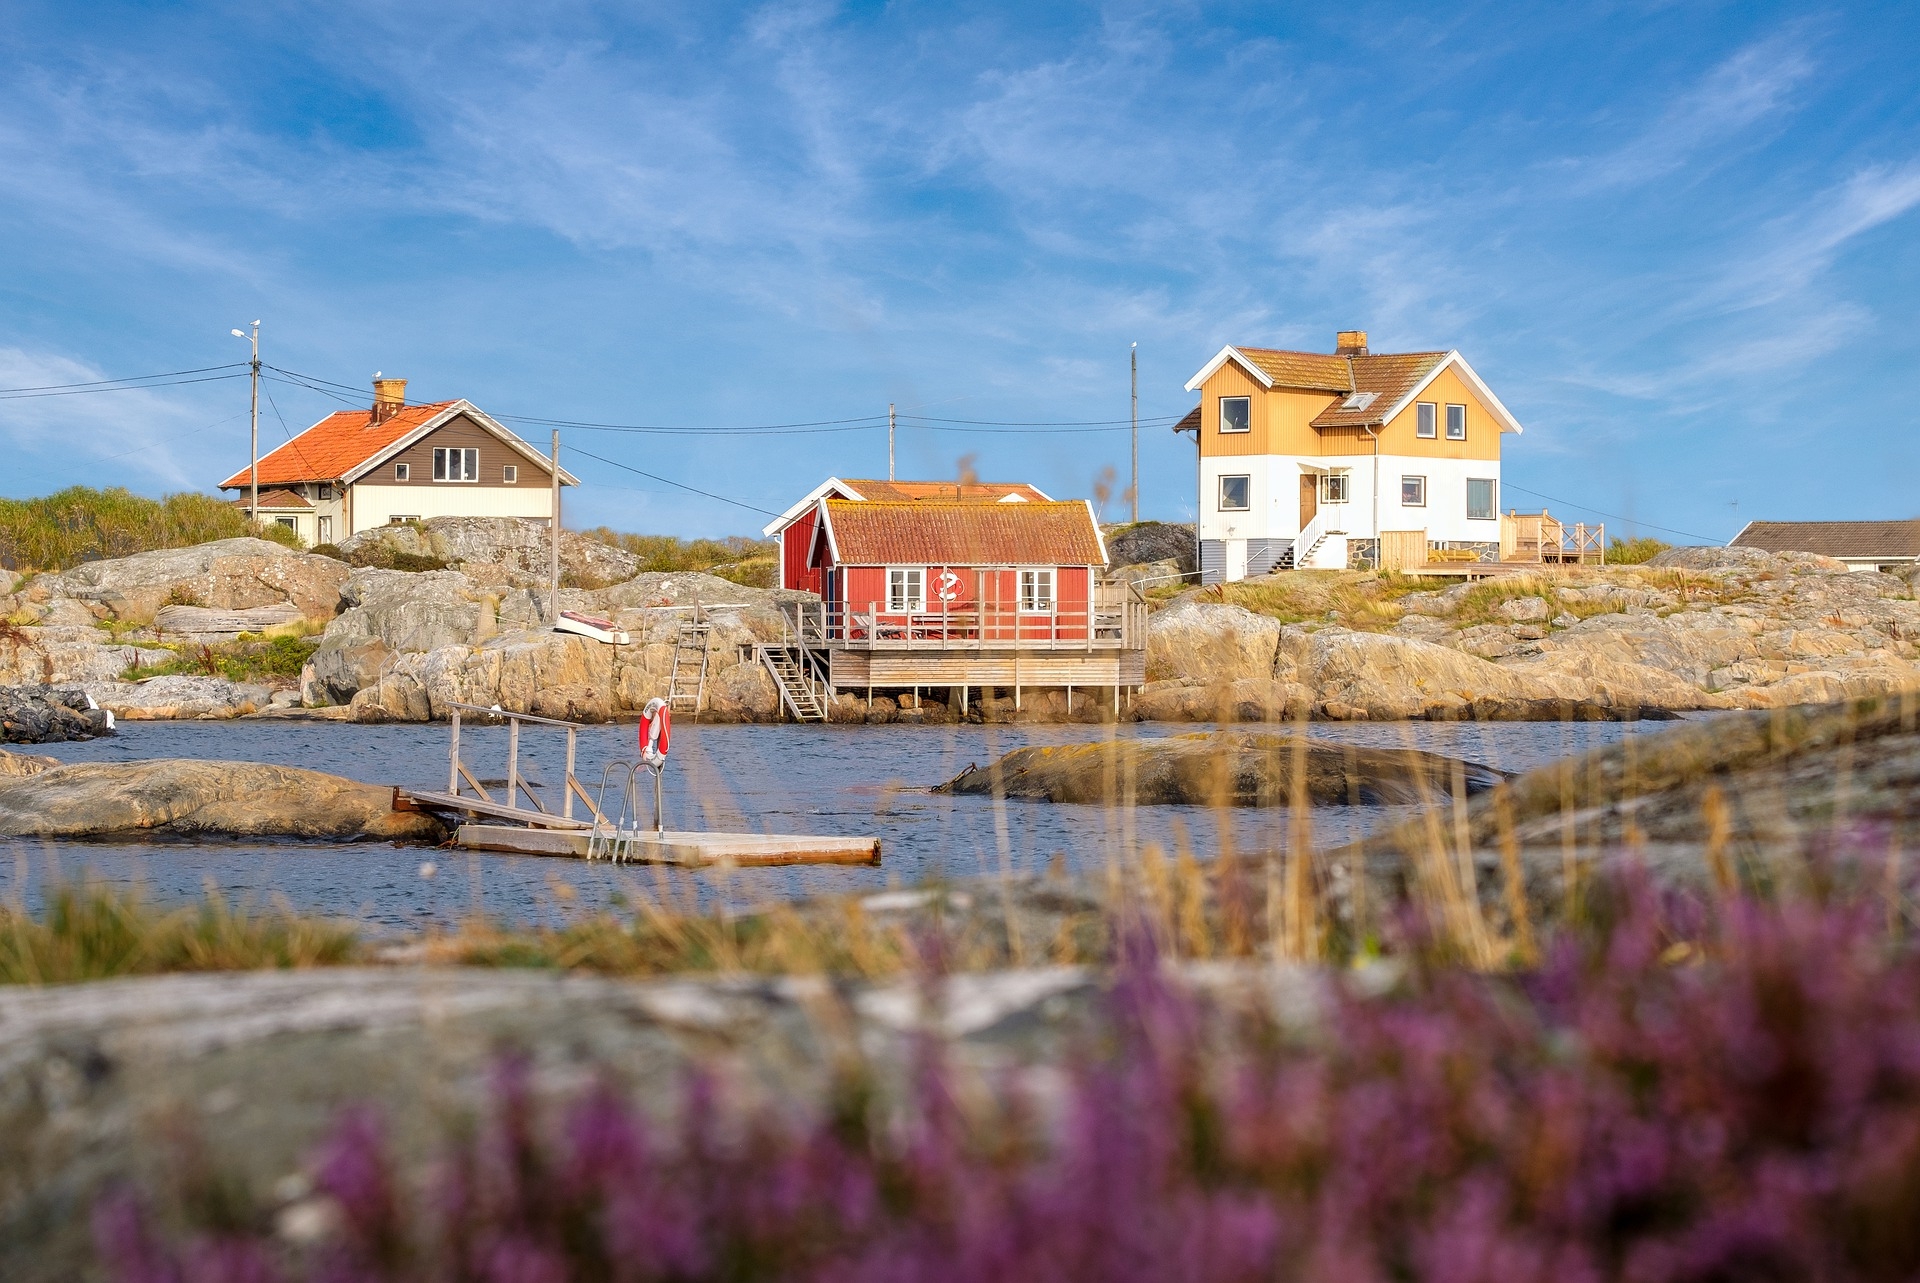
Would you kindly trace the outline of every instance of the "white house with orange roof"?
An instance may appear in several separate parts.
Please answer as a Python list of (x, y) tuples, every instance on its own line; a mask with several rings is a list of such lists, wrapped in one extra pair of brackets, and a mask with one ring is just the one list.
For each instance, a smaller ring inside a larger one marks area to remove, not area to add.
[(1186, 383), (1202, 400), (1174, 429), (1196, 434), (1199, 445), (1199, 539), (1202, 582), (1230, 581), (1287, 568), (1344, 568), (1352, 564), (1379, 564), (1381, 540), (1423, 542), (1433, 551), (1499, 557), (1501, 440), (1523, 428), (1457, 350), (1373, 354), (1364, 331), (1342, 331), (1332, 354), (1226, 346)]
[[(284, 524), (309, 544), (331, 543), (376, 526), (440, 516), (510, 516), (546, 521), (552, 512), (550, 459), (465, 399), (418, 405), (405, 403), (406, 379), (375, 378), (371, 408), (333, 413), (258, 460), (259, 520)], [(253, 480), (247, 467), (220, 483), (243, 509), (251, 501)], [(563, 467), (559, 480), (564, 487), (579, 484)]]

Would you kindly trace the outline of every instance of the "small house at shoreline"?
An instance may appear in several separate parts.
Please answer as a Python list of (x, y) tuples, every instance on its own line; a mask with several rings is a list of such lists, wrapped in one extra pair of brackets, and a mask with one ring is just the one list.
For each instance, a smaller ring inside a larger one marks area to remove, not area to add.
[[(824, 715), (824, 700), (833, 694), (940, 690), (963, 710), (978, 694), (999, 690), (1018, 702), (1034, 688), (1108, 692), (1115, 706), (1145, 679), (1146, 604), (1128, 583), (1106, 578), (1106, 546), (1089, 503), (1052, 501), (1030, 487), (1007, 487), (1000, 497), (872, 499), (821, 496), (814, 500), (800, 567), (819, 588), (820, 601), (787, 605), (791, 634), (785, 646), (762, 648), (791, 713), (808, 721)], [(802, 523), (789, 518), (787, 534)]]
[[(547, 522), (552, 512), (552, 477), (550, 459), (465, 399), (417, 405), (405, 403), (406, 379), (375, 378), (370, 408), (333, 413), (259, 459), (256, 479), (260, 491), (257, 520), (284, 525), (309, 544), (331, 543), (376, 526), (440, 516), (512, 516)], [(236, 503), (244, 510), (252, 500), (250, 469), (244, 466), (219, 487), (237, 494)], [(559, 475), (563, 487), (579, 484), (564, 468)]]
[(764, 537), (780, 539), (779, 588), (819, 593), (823, 590), (819, 571), (807, 563), (817, 523), (819, 503), (824, 499), (860, 502), (915, 502), (929, 500), (976, 503), (1050, 501), (1047, 495), (1027, 483), (903, 481), (864, 479), (845, 480), (831, 476), (762, 529)]
[(1806, 552), (1834, 558), (1845, 563), (1851, 571), (1893, 571), (1920, 563), (1920, 520), (1863, 521), (1748, 522), (1727, 546), (1754, 548), (1770, 552)]

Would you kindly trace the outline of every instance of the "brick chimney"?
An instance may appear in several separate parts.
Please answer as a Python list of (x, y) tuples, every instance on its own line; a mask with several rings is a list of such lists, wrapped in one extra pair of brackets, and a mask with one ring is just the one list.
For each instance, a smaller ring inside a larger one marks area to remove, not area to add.
[(1368, 334), (1363, 330), (1337, 331), (1335, 354), (1343, 356), (1364, 356), (1368, 354)]
[(406, 379), (384, 378), (377, 374), (373, 380), (374, 396), (371, 423), (378, 424), (390, 419), (405, 403)]

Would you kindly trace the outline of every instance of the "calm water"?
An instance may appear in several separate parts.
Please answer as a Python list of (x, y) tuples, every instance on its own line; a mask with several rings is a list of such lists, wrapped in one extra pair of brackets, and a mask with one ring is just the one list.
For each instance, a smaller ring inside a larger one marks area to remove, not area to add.
[[(1156, 807), (1131, 810), (938, 796), (925, 789), (1017, 746), (1095, 741), (1117, 732), (1094, 726), (934, 727), (697, 726), (677, 725), (664, 788), (668, 827), (740, 831), (873, 834), (883, 839), (883, 865), (692, 873), (374, 843), (228, 842), (74, 843), (0, 839), (0, 893), (36, 904), (47, 881), (86, 872), (106, 881), (143, 884), (157, 900), (195, 899), (209, 886), (260, 904), (281, 896), (301, 910), (352, 916), (396, 929), (458, 919), (476, 910), (519, 921), (543, 920), (637, 894), (741, 903), (995, 873), (1042, 869), (1057, 858), (1073, 868), (1097, 867), (1146, 841), (1211, 855), (1227, 844), (1250, 853), (1280, 846), (1288, 829), (1285, 810)], [(301, 766), (377, 783), (446, 788), (447, 727), (244, 722), (124, 723), (118, 738), (34, 749), (70, 762), (164, 757), (247, 760)], [(1315, 724), (1317, 739), (1386, 747), (1414, 746), (1513, 771), (1666, 726), (1657, 723)], [(630, 723), (582, 730), (576, 775), (593, 791), (607, 762), (634, 758), (635, 730)], [(522, 738), (522, 760), (535, 782), (558, 779), (564, 764), (564, 734), (528, 727)], [(1394, 818), (1390, 809), (1317, 807), (1313, 827), (1321, 841), (1351, 836)], [(464, 727), (462, 757), (485, 779), (505, 775), (506, 731)], [(1151, 738), (1194, 728), (1124, 727), (1116, 733)]]

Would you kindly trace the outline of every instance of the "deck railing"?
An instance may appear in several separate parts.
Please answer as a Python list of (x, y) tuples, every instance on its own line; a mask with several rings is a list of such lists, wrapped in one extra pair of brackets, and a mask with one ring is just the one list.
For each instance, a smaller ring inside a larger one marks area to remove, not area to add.
[(880, 651), (1002, 650), (1079, 651), (1143, 649), (1148, 606), (1131, 584), (1116, 580), (1095, 583), (1090, 603), (1068, 607), (1054, 601), (1046, 610), (1021, 610), (1016, 603), (977, 600), (951, 603), (926, 603), (918, 610), (890, 610), (886, 602), (876, 600), (850, 606), (818, 602), (784, 604), (789, 628), (804, 647)]

